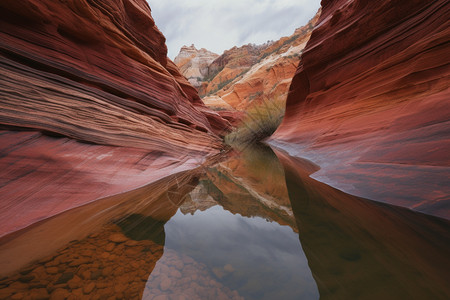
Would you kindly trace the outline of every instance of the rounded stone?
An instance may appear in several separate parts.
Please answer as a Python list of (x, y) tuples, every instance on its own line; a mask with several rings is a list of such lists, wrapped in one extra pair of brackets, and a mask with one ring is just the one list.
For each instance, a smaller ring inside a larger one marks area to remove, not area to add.
[(160, 283), (160, 289), (163, 291), (165, 291), (169, 289), (172, 283), (170, 279), (168, 277), (164, 277), (164, 279), (163, 277)]
[(68, 290), (60, 288), (59, 288), (55, 290), (51, 293), (50, 300), (63, 300), (67, 298), (70, 294), (70, 292)]
[(109, 241), (116, 243), (122, 243), (128, 240), (125, 235), (118, 233), (116, 233), (109, 236)]
[(47, 269), (46, 267), (46, 272), (49, 274), (57, 274), (58, 272), (58, 268), (56, 267), (48, 267)]
[(95, 283), (93, 282), (91, 282), (89, 283), (83, 287), (83, 291), (85, 294), (89, 294), (90, 293), (94, 290), (95, 286)]

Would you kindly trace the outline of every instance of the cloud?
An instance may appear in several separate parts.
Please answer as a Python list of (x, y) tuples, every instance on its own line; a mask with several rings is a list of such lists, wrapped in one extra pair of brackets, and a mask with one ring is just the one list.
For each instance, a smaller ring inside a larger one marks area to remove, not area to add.
[(232, 47), (250, 43), (260, 44), (270, 40), (276, 40), (283, 36), (291, 35), (295, 29), (306, 24), (314, 15), (320, 6), (320, 0), (220, 0), (147, 0), (152, 10), (152, 15), (158, 27), (165, 36), (169, 51), (168, 55), (173, 59), (178, 53), (181, 46), (194, 44), (198, 48), (204, 48), (219, 54)]

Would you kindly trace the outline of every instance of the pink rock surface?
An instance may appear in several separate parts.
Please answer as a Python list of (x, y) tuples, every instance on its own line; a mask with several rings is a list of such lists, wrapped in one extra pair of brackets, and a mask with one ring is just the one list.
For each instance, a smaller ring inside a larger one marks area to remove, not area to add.
[[(13, 0), (1, 2), (0, 46), (2, 50), (1, 63), (1, 79), (2, 99), (0, 103), (0, 124), (32, 128), (53, 132), (74, 138), (95, 143), (172, 151), (181, 148), (190, 148), (196, 151), (205, 147), (220, 148), (220, 143), (213, 132), (219, 133), (217, 128), (213, 129), (204, 113), (196, 108), (205, 109), (196, 91), (179, 72), (174, 64), (166, 56), (165, 38), (154, 24), (148, 4), (144, 0), (74, 1), (61, 2), (28, 0), (19, 4)], [(227, 128), (227, 121), (216, 117), (215, 123), (220, 123), (222, 130)]]
[[(206, 156), (219, 152), (223, 147), (219, 136), (229, 125), (227, 121), (205, 107), (195, 90), (179, 72), (175, 64), (168, 59), (165, 39), (152, 20), (150, 8), (145, 0), (123, 0), (89, 1), (82, 0), (54, 1), (27, 0), (19, 2), (7, 0), (0, 3), (0, 173), (0, 237), (71, 208), (108, 196), (134, 189), (171, 174), (198, 166)], [(53, 137), (40, 134), (49, 132)]]
[(449, 16), (450, 6), (449, 1), (322, 1), (322, 13), (302, 56), (301, 62), (291, 84), (284, 121), (273, 137), (272, 143), (289, 150), (290, 153), (308, 158), (319, 164), (323, 168), (312, 176), (352, 194), (376, 200), (392, 203), (447, 218), (450, 218), (450, 135), (448, 129), (450, 125), (450, 71)]
[(202, 157), (185, 156), (180, 160), (181, 152), (176, 156), (165, 155), (157, 151), (149, 151), (135, 148), (94, 145), (78, 142), (71, 139), (47, 137), (35, 132), (17, 132), (1, 131), (0, 136), (0, 143), (3, 147), (0, 151), (0, 183), (0, 237), (67, 210), (102, 198), (134, 189), (175, 173), (194, 168), (202, 162)]

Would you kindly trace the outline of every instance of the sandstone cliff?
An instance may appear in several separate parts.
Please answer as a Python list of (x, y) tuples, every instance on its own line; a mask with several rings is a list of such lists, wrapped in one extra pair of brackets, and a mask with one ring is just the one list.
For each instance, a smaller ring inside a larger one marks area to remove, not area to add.
[[(180, 52), (181, 58), (176, 57), (175, 62), (185, 75), (197, 88), (205, 103), (210, 107), (220, 110), (237, 110), (242, 111), (255, 104), (259, 104), (263, 101), (273, 101), (278, 99), (281, 103), (285, 100), (289, 85), (294, 74), (299, 61), (300, 53), (306, 44), (321, 11), (306, 25), (297, 29), (291, 36), (283, 37), (276, 41), (272, 41), (262, 45), (256, 45), (250, 44), (239, 47), (234, 47), (226, 51), (207, 66), (202, 74), (208, 72), (206, 76), (198, 76), (197, 64), (194, 60), (197, 56), (186, 54), (195, 51), (190, 47), (183, 47)], [(197, 75), (192, 79), (191, 73)], [(202, 78), (202, 82), (197, 81)]]
[[(63, 3), (28, 0), (24, 2), (2, 1), (1, 10), (2, 88), (2, 95), (0, 119), (2, 124), (43, 130), (94, 143), (165, 150), (171, 147), (200, 149), (206, 146), (220, 147), (206, 116), (195, 107), (203, 106), (195, 90), (185, 80), (166, 56), (165, 38), (156, 27), (150, 13), (150, 9), (145, 1), (67, 1)], [(192, 136), (192, 143), (188, 144), (181, 141), (180, 136)]]
[(183, 46), (180, 50), (179, 54), (175, 57), (174, 62), (178, 67), (182, 75), (186, 77), (191, 84), (198, 89), (200, 88), (205, 77), (208, 76), (209, 70), (209, 66), (219, 55), (202, 48), (198, 51), (193, 44), (190, 46)]
[[(253, 64), (249, 66), (243, 65), (241, 71), (233, 78), (221, 78), (223, 71), (216, 76), (208, 87), (210, 92), (220, 88), (214, 93), (231, 106), (239, 110), (247, 110), (251, 105), (260, 104), (265, 101), (276, 101), (284, 103), (289, 86), (300, 59), (300, 55), (308, 40), (320, 14), (320, 10), (313, 19), (306, 25), (296, 30), (291, 36), (282, 38), (262, 48)], [(204, 98), (205, 103), (209, 103), (209, 98)], [(227, 66), (223, 70), (231, 67)]]
[(0, 143), (1, 159), (0, 208), (2, 220), (0, 235), (21, 228), (46, 217), (99, 198), (136, 188), (167, 175), (198, 165), (206, 156), (217, 152), (223, 147), (218, 136), (229, 124), (216, 113), (204, 106), (196, 91), (180, 73), (174, 63), (167, 58), (165, 39), (154, 23), (149, 6), (145, 0), (67, 1), (47, 1), (29, 0), (17, 2), (8, 0), (0, 2), (0, 91)]
[(313, 177), (353, 194), (390, 203), (449, 218), (450, 212), (449, 156), (450, 142), (448, 131), (450, 123), (450, 91), (449, 87), (450, 73), (449, 15), (450, 5), (448, 1), (329, 1), (322, 1), (322, 13), (302, 56), (301, 61), (291, 84), (283, 123), (273, 137), (272, 143), (287, 149), (293, 154), (309, 158), (322, 167)]

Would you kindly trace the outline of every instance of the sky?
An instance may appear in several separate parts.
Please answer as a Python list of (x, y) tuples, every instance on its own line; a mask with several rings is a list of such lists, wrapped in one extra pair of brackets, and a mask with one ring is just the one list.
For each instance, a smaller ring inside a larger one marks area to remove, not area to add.
[(168, 56), (172, 59), (176, 56), (183, 45), (195, 44), (197, 49), (204, 48), (221, 55), (224, 50), (250, 43), (262, 44), (270, 40), (277, 40), (282, 37), (291, 35), (295, 29), (304, 25), (314, 16), (320, 6), (320, 0), (181, 0), (147, 0), (152, 10), (152, 15), (158, 27), (165, 37), (168, 50)]

